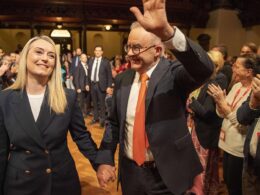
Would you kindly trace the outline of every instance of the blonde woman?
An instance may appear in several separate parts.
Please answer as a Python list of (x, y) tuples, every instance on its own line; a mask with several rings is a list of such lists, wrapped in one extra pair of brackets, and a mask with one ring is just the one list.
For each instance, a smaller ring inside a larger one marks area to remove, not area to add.
[(61, 78), (61, 67), (54, 42), (48, 36), (39, 36), (29, 40), (22, 51), (19, 66), (17, 79), (13, 85), (0, 93), (0, 194), (17, 195), (33, 194), (42, 195), (58, 195), (63, 194), (72, 195), (80, 195), (80, 186), (79, 179), (74, 162), (67, 146), (67, 134), (69, 129), (73, 139), (77, 144), (80, 150), (90, 161), (93, 167), (96, 167), (93, 162), (96, 156), (97, 147), (86, 128), (82, 114), (76, 101), (76, 96), (75, 92), (63, 88)]

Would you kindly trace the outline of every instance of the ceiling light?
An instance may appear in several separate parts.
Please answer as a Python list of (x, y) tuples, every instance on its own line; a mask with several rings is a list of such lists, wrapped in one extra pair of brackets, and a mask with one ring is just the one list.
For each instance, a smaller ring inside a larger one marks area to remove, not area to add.
[(63, 27), (62, 23), (59, 23), (56, 25), (58, 29), (61, 29)]
[(108, 31), (111, 30), (112, 26), (113, 25), (105, 25), (105, 29)]

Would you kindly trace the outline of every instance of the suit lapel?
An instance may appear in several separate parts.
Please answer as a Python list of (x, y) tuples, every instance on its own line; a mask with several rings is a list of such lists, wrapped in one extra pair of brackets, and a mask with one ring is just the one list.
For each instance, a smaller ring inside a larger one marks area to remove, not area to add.
[(103, 66), (103, 57), (101, 57), (100, 61), (100, 65), (98, 70), (99, 82), (101, 77), (102, 77), (101, 70)]
[(36, 122), (36, 126), (37, 126), (41, 133), (44, 132), (44, 131), (48, 126), (54, 117), (54, 113), (53, 112), (48, 104), (48, 88), (47, 86), (43, 101), (41, 107), (40, 112), (38, 118)]
[(45, 145), (41, 136), (41, 134), (35, 123), (34, 118), (32, 113), (31, 108), (26, 91), (24, 90), (23, 92), (19, 91), (15, 91), (14, 94), (15, 94), (12, 100), (11, 105), (15, 115), (23, 130), (37, 143), (42, 147), (45, 148)]
[(126, 118), (127, 106), (130, 93), (130, 92), (132, 85), (135, 74), (135, 72), (136, 71), (130, 70), (126, 77), (123, 81), (121, 87), (122, 87), (121, 100), (121, 111), (122, 115), (121, 120), (121, 125), (123, 120), (124, 122)]
[(158, 65), (157, 66), (153, 72), (149, 81), (147, 92), (146, 99), (145, 107), (146, 115), (147, 117), (147, 113), (148, 109), (150, 103), (156, 87), (163, 75), (167, 72), (169, 68), (168, 63), (169, 65), (169, 62), (163, 58), (161, 58)]

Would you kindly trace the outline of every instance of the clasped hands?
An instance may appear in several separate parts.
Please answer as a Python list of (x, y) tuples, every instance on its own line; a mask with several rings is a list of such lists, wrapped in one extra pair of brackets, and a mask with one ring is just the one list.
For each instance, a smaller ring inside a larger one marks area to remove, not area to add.
[(109, 182), (114, 182), (116, 179), (116, 169), (115, 167), (110, 165), (103, 164), (99, 166), (96, 174), (97, 176), (98, 181), (100, 186), (104, 188), (105, 187), (106, 187)]

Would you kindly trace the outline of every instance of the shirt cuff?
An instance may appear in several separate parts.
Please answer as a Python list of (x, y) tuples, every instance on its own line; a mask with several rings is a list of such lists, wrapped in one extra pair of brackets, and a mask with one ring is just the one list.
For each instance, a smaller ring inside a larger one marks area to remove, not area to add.
[(172, 39), (169, 40), (164, 42), (164, 44), (166, 47), (166, 48), (170, 49), (174, 49), (180, 52), (183, 52), (187, 50), (187, 41), (184, 34), (176, 27), (175, 26), (173, 27), (175, 30), (175, 34)]

